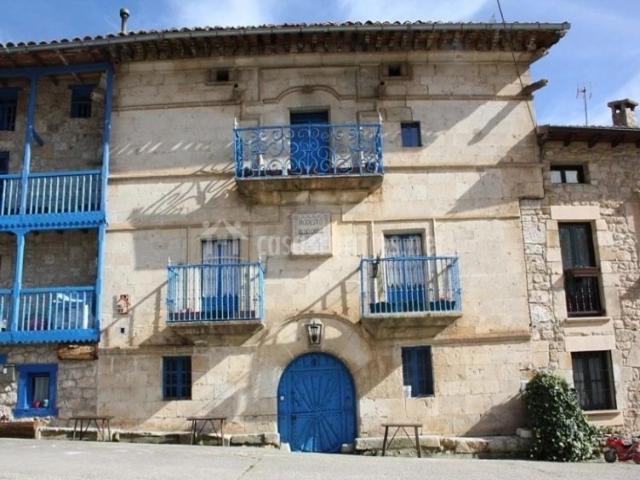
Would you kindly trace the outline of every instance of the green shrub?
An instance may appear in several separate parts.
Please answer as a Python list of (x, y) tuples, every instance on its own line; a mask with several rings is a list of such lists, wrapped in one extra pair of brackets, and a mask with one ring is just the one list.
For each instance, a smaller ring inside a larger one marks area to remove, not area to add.
[(528, 384), (523, 397), (531, 429), (533, 434), (531, 452), (531, 457), (536, 459), (562, 462), (569, 461), (582, 461), (593, 457), (595, 445), (595, 436), (598, 430), (588, 424), (580, 407), (575, 393), (563, 378), (547, 373), (538, 373)]

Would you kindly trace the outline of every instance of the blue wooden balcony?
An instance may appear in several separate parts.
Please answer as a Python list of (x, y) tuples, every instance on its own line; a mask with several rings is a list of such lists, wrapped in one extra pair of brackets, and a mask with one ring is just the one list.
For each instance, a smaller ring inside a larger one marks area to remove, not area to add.
[(0, 175), (0, 230), (9, 230), (21, 228), (79, 228), (96, 226), (105, 220), (102, 208), (102, 175), (99, 169), (86, 171), (30, 173), (26, 181), (26, 194), (22, 194), (25, 183), (20, 175)]
[(462, 314), (459, 262), (457, 257), (433, 257), (421, 256), (414, 257), (370, 258), (362, 260), (361, 267), (361, 313), (363, 318), (379, 318), (454, 317)]
[(167, 322), (171, 325), (189, 324), (205, 322), (209, 324), (235, 322), (260, 322), (264, 317), (264, 274), (262, 266), (258, 261), (248, 263), (224, 263), (168, 266)]
[[(99, 327), (96, 321), (95, 311), (96, 305), (95, 286), (66, 287), (22, 288), (16, 304), (11, 289), (0, 289), (0, 344), (31, 343), (84, 342), (97, 342), (99, 338)], [(14, 324), (13, 307), (17, 304), (18, 312)]]
[(236, 173), (236, 180), (241, 191), (248, 193), (256, 191), (334, 189), (370, 189), (381, 184), (384, 171), (381, 124), (301, 124), (292, 125), (234, 128)]

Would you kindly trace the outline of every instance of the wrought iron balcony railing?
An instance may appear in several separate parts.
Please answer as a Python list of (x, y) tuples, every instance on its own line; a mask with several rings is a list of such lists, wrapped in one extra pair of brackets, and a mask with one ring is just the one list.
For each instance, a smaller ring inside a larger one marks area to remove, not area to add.
[(63, 287), (23, 288), (19, 296), (17, 322), (13, 325), (13, 298), (11, 290), (5, 289), (0, 290), (0, 343), (37, 343), (60, 342), (82, 342), (97, 341), (99, 337), (99, 331), (95, 316), (95, 286), (86, 286), (76, 287)]
[(568, 316), (599, 316), (604, 314), (601, 301), (601, 294), (599, 280), (599, 269), (596, 267), (579, 267), (570, 269), (564, 271), (565, 285), (565, 290)]
[(299, 125), (267, 126), (240, 128), (234, 129), (235, 147), (236, 177), (241, 179), (263, 177), (318, 176), (355, 175), (362, 176), (383, 174), (383, 162), (381, 128), (381, 124), (346, 124), (342, 125), (324, 124), (303, 124)]
[(235, 320), (261, 320), (264, 316), (264, 273), (260, 262), (250, 263), (224, 263), (168, 266), (168, 277), (167, 320), (169, 324), (188, 322), (209, 322)]
[(401, 316), (420, 313), (460, 313), (462, 308), (458, 257), (425, 257), (400, 257), (363, 259), (361, 265), (361, 290), (362, 302), (361, 307), (363, 317), (390, 316)]
[(26, 183), (27, 187), (24, 206), (21, 205), (23, 186), (21, 175), (0, 175), (0, 223), (6, 220), (6, 217), (23, 215), (30, 216), (47, 216), (51, 215), (62, 220), (67, 219), (72, 219), (73, 215), (82, 215), (99, 213), (101, 209), (101, 173), (98, 169), (89, 171), (34, 173), (30, 174)]

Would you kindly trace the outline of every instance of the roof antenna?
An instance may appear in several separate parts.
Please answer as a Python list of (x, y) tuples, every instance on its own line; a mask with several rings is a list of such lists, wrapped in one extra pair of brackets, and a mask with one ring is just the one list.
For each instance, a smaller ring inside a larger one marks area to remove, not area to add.
[(576, 94), (576, 98), (582, 97), (584, 109), (585, 122), (585, 126), (588, 126), (588, 102), (592, 97), (592, 91), (591, 84), (581, 86), (578, 85)]
[(121, 27), (120, 34), (127, 34), (127, 23), (128, 19), (130, 16), (130, 11), (126, 8), (121, 8), (119, 13), (121, 20)]

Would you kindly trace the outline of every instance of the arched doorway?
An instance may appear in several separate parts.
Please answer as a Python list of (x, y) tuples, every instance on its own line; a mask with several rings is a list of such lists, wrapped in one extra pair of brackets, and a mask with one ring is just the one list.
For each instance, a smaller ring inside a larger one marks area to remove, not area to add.
[(293, 451), (316, 452), (339, 452), (342, 444), (354, 442), (356, 432), (355, 409), (355, 391), (352, 377), (346, 366), (331, 354), (313, 352), (301, 355), (289, 364), (281, 377), (278, 389), (278, 427), (282, 442), (288, 442)]

